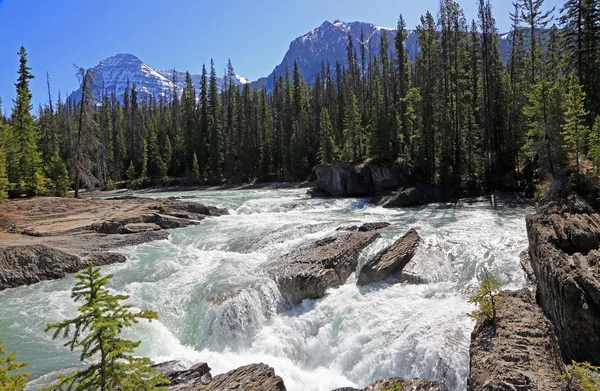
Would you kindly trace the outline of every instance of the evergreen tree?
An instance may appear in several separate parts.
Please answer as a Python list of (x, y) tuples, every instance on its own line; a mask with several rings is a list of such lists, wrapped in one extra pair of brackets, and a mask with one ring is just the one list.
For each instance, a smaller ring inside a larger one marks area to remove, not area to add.
[(66, 195), (68, 188), (70, 184), (70, 179), (68, 173), (67, 167), (63, 160), (59, 154), (57, 150), (49, 161), (47, 165), (47, 174), (51, 184), (52, 192), (55, 196), (61, 197)]
[(329, 114), (328, 110), (326, 108), (321, 111), (320, 120), (321, 128), (320, 147), (318, 156), (320, 164), (327, 164), (333, 162), (336, 158), (336, 148), (334, 140), (332, 134), (333, 128)]
[(5, 391), (20, 391), (24, 390), (29, 374), (25, 373), (14, 373), (29, 365), (28, 363), (20, 363), (16, 361), (15, 352), (8, 353), (2, 348), (3, 344), (3, 340), (0, 340), (0, 390)]
[(570, 152), (575, 154), (576, 167), (578, 175), (580, 171), (580, 156), (585, 154), (586, 144), (590, 130), (585, 124), (587, 113), (584, 107), (585, 94), (576, 76), (572, 76), (569, 81), (568, 90), (564, 100), (565, 116), (565, 122), (562, 127), (563, 131), (562, 133), (565, 143), (565, 148)]
[(27, 64), (27, 52), (23, 46), (18, 53), (20, 60), (17, 83), (15, 84), (17, 95), (11, 115), (10, 126), (9, 144), (7, 156), (8, 168), (8, 177), (12, 187), (16, 189), (19, 193), (36, 194), (35, 184), (37, 180), (36, 176), (41, 175), (41, 155), (37, 147), (37, 131), (31, 111), (32, 107), (31, 103), (32, 95), (29, 86), (29, 81), (35, 77), (30, 73), (31, 69)]
[(9, 182), (6, 167), (6, 154), (5, 152), (6, 148), (7, 132), (6, 128), (0, 120), (0, 203), (8, 198)]
[(549, 108), (550, 107), (549, 100), (551, 96), (556, 94), (557, 85), (546, 81), (542, 81), (532, 85), (531, 90), (526, 93), (527, 99), (527, 103), (522, 110), (527, 120), (528, 130), (526, 142), (523, 148), (532, 161), (537, 156), (541, 164), (543, 171), (554, 177), (557, 171), (557, 150), (563, 143), (558, 141), (560, 136), (560, 129), (556, 128), (559, 125), (550, 120), (551, 114)]
[[(353, 92), (350, 92), (348, 104), (346, 105), (346, 109), (344, 125), (344, 136), (345, 142), (343, 150), (343, 160), (352, 161), (360, 158), (361, 144), (362, 135), (360, 114), (356, 97)], [(328, 142), (325, 138), (324, 143)], [(324, 118), (325, 122), (328, 118)]]
[(53, 385), (43, 388), (44, 391), (60, 390), (64, 388), (86, 391), (139, 390), (153, 390), (157, 384), (165, 384), (169, 382), (151, 367), (152, 362), (146, 358), (139, 358), (132, 355), (142, 342), (135, 342), (120, 338), (123, 329), (131, 327), (143, 319), (150, 320), (159, 318), (154, 311), (144, 310), (133, 312), (131, 304), (122, 304), (129, 296), (117, 294), (111, 294), (107, 287), (112, 275), (102, 276), (99, 268), (94, 269), (90, 263), (88, 268), (76, 275), (78, 281), (72, 291), (72, 297), (76, 303), (81, 300), (83, 304), (78, 308), (79, 315), (75, 318), (47, 325), (46, 331), (54, 330), (53, 339), (60, 337), (69, 339), (64, 345), (72, 351), (81, 348), (81, 361), (94, 361), (86, 370), (79, 370), (67, 375), (59, 375), (59, 380)]
[(528, 27), (529, 40), (528, 38), (529, 56), (528, 68), (531, 76), (530, 82), (533, 84), (539, 80), (542, 63), (541, 59), (543, 44), (541, 41), (541, 35), (553, 18), (554, 7), (547, 11), (543, 10), (544, 0), (521, 0), (521, 17)]
[(196, 154), (193, 155), (192, 170), (191, 168), (190, 182), (193, 184), (198, 184), (200, 181), (200, 170), (198, 160)]
[(417, 58), (418, 87), (421, 93), (420, 117), (422, 118), (422, 125), (420, 137), (420, 150), (416, 153), (420, 160), (416, 163), (422, 171), (420, 174), (422, 180), (426, 182), (431, 182), (435, 180), (436, 168), (436, 151), (437, 115), (439, 103), (437, 80), (439, 76), (437, 58), (439, 43), (438, 44), (439, 35), (433, 15), (427, 11), (425, 16), (421, 17), (421, 23), (417, 28), (418, 39), (421, 50)]
[(593, 127), (589, 135), (589, 153), (592, 160), (596, 168), (597, 175), (600, 174), (600, 115), (595, 120)]
[(211, 67), (209, 84), (208, 111), (208, 127), (210, 136), (209, 139), (209, 180), (214, 181), (220, 180), (222, 173), (222, 168), (223, 154), (222, 152), (223, 146), (221, 130), (220, 107), (220, 98), (217, 83), (217, 78), (213, 60), (211, 60)]
[(192, 172), (193, 157), (196, 153), (198, 145), (197, 135), (196, 114), (196, 96), (190, 73), (186, 71), (186, 78), (185, 87), (182, 94), (181, 103), (182, 126), (185, 139), (185, 164), (188, 174)]
[(402, 15), (400, 15), (398, 22), (395, 40), (396, 55), (398, 78), (398, 96), (400, 104), (401, 138), (402, 152), (405, 152), (405, 146), (409, 140), (407, 117), (407, 109), (406, 98), (408, 87), (408, 59), (405, 50), (404, 42), (406, 41), (408, 35), (406, 29), (406, 23)]

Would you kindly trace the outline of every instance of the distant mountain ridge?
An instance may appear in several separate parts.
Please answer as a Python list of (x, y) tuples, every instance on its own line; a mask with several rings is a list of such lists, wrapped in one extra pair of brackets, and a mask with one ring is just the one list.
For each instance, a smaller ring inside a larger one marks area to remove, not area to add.
[[(381, 34), (387, 34), (390, 42), (390, 55), (394, 50), (394, 40), (396, 29), (359, 21), (347, 23), (337, 19), (333, 23), (328, 21), (292, 41), (281, 63), (274, 68), (270, 75), (252, 82), (236, 74), (236, 81), (239, 86), (250, 82), (252, 87), (265, 88), (269, 91), (273, 88), (273, 81), (280, 76), (285, 76), (287, 71), (291, 72), (296, 61), (301, 74), (307, 82), (311, 83), (320, 72), (323, 64), (328, 64), (333, 69), (338, 62), (347, 69), (347, 45), (348, 33), (352, 36), (354, 45), (360, 58), (360, 44), (361, 31), (364, 35), (367, 59), (371, 56), (379, 55)], [(122, 100), (128, 82), (136, 85), (140, 100), (151, 96), (169, 98), (176, 83), (179, 93), (185, 84), (185, 71), (176, 71), (174, 84), (173, 79), (174, 69), (154, 69), (132, 54), (118, 54), (102, 61), (92, 69), (94, 73), (94, 94), (99, 98), (104, 90), (107, 93), (115, 92), (118, 99)], [(405, 46), (409, 59), (414, 60), (419, 52), (417, 32), (409, 29)], [(509, 45), (508, 34), (499, 34), (501, 52), (505, 61), (508, 55)], [(193, 74), (192, 79), (194, 86), (199, 89), (201, 75)], [(77, 90), (70, 97), (76, 101), (80, 99), (81, 91)], [(221, 88), (224, 80), (219, 78), (218, 82)]]
[[(152, 96), (158, 99), (161, 97), (170, 98), (176, 85), (179, 95), (185, 86), (186, 72), (169, 69), (154, 69), (132, 54), (122, 53), (107, 58), (91, 69), (93, 73), (93, 79), (92, 86), (95, 98), (99, 99), (104, 93), (109, 95), (114, 92), (117, 98), (122, 101), (128, 84), (131, 85), (135, 84), (138, 95), (138, 99), (142, 100)], [(201, 75), (191, 75), (194, 86), (198, 89), (200, 85)], [(81, 88), (70, 95), (70, 98), (77, 102), (81, 99)], [(236, 74), (236, 84), (241, 85), (249, 82), (244, 78)], [(219, 77), (217, 81), (221, 89), (223, 85), (224, 79)], [(175, 72), (175, 79), (172, 77)]]

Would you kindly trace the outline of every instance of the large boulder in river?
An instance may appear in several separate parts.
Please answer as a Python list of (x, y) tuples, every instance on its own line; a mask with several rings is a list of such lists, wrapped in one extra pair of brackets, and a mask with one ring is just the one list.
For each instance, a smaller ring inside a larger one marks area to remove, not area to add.
[(371, 195), (383, 190), (395, 189), (406, 183), (406, 173), (403, 165), (397, 162), (393, 163), (388, 163), (371, 161), (361, 164), (345, 163), (339, 162), (323, 165), (316, 166), (314, 170), (318, 178), (314, 185), (311, 194), (315, 196), (324, 196), (345, 197), (362, 196)]
[(0, 247), (0, 290), (36, 283), (42, 281), (62, 278), (68, 274), (77, 272), (87, 267), (89, 262), (98, 266), (125, 261), (125, 257), (121, 254), (109, 253), (93, 253), (84, 258), (42, 245), (29, 245), (27, 246), (20, 246)]
[(448, 391), (448, 388), (443, 384), (432, 380), (422, 379), (407, 380), (399, 378), (392, 378), (378, 381), (363, 389), (349, 388), (339, 388), (332, 391), (373, 391), (396, 390), (425, 391)]
[(251, 391), (286, 391), (286, 388), (281, 377), (277, 376), (273, 368), (265, 364), (253, 364), (241, 367), (220, 375), (215, 376), (205, 384), (196, 384), (186, 390), (191, 391), (223, 391), (228, 390)]
[(420, 184), (413, 187), (407, 187), (383, 196), (376, 200), (376, 204), (380, 205), (386, 208), (411, 207), (426, 205), (432, 203), (443, 202), (443, 194), (438, 186), (429, 184)]
[(152, 366), (158, 371), (164, 374), (170, 383), (167, 387), (169, 391), (223, 391), (227, 390), (250, 391), (286, 391), (284, 383), (281, 377), (276, 376), (273, 368), (265, 364), (252, 364), (238, 368), (223, 374), (212, 377), (210, 371), (210, 367), (205, 363), (199, 363), (187, 369), (178, 361), (170, 361)]
[(153, 368), (158, 372), (162, 373), (169, 382), (168, 389), (170, 391), (178, 391), (187, 390), (196, 385), (201, 384), (205, 385), (212, 381), (212, 377), (210, 373), (211, 368), (205, 362), (198, 363), (187, 369), (180, 361), (175, 360), (153, 365)]
[(600, 365), (600, 253), (598, 249), (600, 245), (600, 216), (579, 196), (573, 194), (566, 197), (560, 197), (545, 204), (538, 213), (527, 217), (527, 229), (529, 241), (529, 258), (537, 286), (537, 300), (546, 315), (555, 326), (563, 357), (566, 363), (572, 360)]
[(357, 282), (358, 285), (367, 285), (371, 283), (384, 280), (391, 276), (398, 275), (402, 272), (403, 268), (411, 261), (415, 254), (421, 240), (416, 230), (411, 228), (404, 236), (399, 239), (389, 248), (381, 252), (374, 258), (368, 261), (360, 271)]
[(527, 288), (516, 292), (504, 291), (496, 305), (496, 320), (479, 320), (471, 336), (470, 355), (470, 373), (467, 390), (474, 391), (518, 390), (525, 391), (564, 391), (566, 385), (561, 376), (564, 371), (557, 339), (552, 326), (536, 303), (534, 296)]
[(292, 304), (297, 305), (305, 299), (317, 299), (323, 297), (327, 289), (344, 284), (347, 279), (356, 269), (361, 251), (381, 236), (377, 233), (359, 232), (322, 240), (312, 246), (300, 249), (285, 256), (267, 272), (277, 283), (283, 297)]

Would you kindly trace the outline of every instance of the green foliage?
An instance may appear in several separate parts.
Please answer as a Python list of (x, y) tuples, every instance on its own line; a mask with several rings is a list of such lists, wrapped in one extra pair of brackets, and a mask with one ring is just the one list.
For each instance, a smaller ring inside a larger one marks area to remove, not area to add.
[(126, 172), (126, 176), (130, 181), (134, 181), (137, 177), (137, 173), (135, 167), (132, 160), (131, 160), (128, 168)]
[(66, 195), (68, 188), (70, 184), (70, 180), (67, 169), (66, 165), (62, 159), (56, 151), (50, 159), (46, 168), (49, 181), (54, 195), (62, 197)]
[(585, 95), (577, 77), (573, 75), (569, 81), (568, 90), (564, 100), (565, 119), (565, 123), (562, 127), (565, 147), (568, 151), (574, 153), (576, 157), (577, 173), (579, 173), (579, 164), (580, 156), (585, 154), (586, 143), (590, 132), (589, 128), (585, 125), (586, 117), (589, 113), (584, 108)]
[(158, 207), (159, 213), (163, 214), (167, 214), (168, 213), (168, 209), (166, 208), (162, 202), (160, 202)]
[(589, 135), (589, 150), (590, 156), (593, 162), (596, 167), (597, 171), (600, 171), (600, 115), (595, 120), (592, 130)]
[(561, 135), (559, 125), (560, 123), (554, 120), (555, 114), (552, 109), (553, 101), (559, 100), (560, 92), (558, 83), (543, 80), (531, 86), (530, 90), (526, 93), (527, 103), (523, 108), (523, 112), (527, 120), (528, 130), (526, 137), (526, 142), (523, 148), (525, 152), (532, 160), (537, 156), (545, 172), (554, 175), (557, 170), (558, 150), (562, 148)]
[(356, 97), (353, 92), (350, 92), (348, 104), (346, 106), (346, 111), (344, 119), (344, 138), (345, 140), (343, 152), (343, 160), (350, 161), (360, 158), (362, 132), (360, 115)]
[(568, 387), (570, 390), (570, 387), (576, 385), (583, 391), (596, 391), (600, 389), (600, 367), (594, 366), (587, 362), (581, 363), (572, 360), (572, 364), (566, 367), (564, 372), (562, 378), (567, 381)]
[(198, 160), (196, 153), (194, 153), (193, 156), (192, 167), (190, 175), (190, 182), (193, 184), (197, 184), (200, 182), (200, 178), (201, 178), (199, 165)]
[(32, 96), (29, 85), (29, 81), (34, 78), (27, 64), (27, 54), (23, 46), (18, 53), (20, 57), (19, 74), (16, 85), (17, 95), (13, 109), (9, 129), (10, 133), (8, 137), (9, 143), (7, 152), (8, 170), (8, 178), (18, 192), (32, 195), (39, 194), (40, 186), (41, 156), (36, 144), (37, 138), (37, 131), (31, 111), (32, 107), (31, 102)]
[(90, 264), (88, 268), (75, 276), (78, 280), (72, 291), (72, 297), (75, 302), (82, 301), (78, 309), (79, 315), (75, 318), (47, 325), (46, 331), (54, 330), (53, 339), (60, 337), (69, 339), (64, 345), (71, 350), (81, 349), (81, 361), (94, 361), (87, 369), (77, 371), (67, 375), (59, 375), (59, 380), (54, 384), (41, 390), (46, 391), (56, 391), (66, 389), (79, 391), (146, 390), (159, 389), (154, 386), (160, 384), (168, 384), (168, 381), (151, 367), (152, 362), (146, 358), (139, 358), (132, 355), (141, 342), (135, 342), (119, 338), (122, 331), (137, 324), (140, 319), (152, 320), (159, 318), (155, 312), (147, 310), (133, 312), (131, 304), (121, 304), (130, 297), (125, 295), (113, 294), (106, 288), (112, 275), (102, 276), (99, 268), (95, 268)]
[(469, 303), (476, 304), (479, 308), (467, 315), (476, 320), (486, 319), (493, 320), (496, 318), (496, 304), (500, 299), (499, 295), (501, 286), (494, 276), (489, 273), (487, 269), (484, 272), (484, 278), (476, 293), (469, 298)]
[(382, 387), (381, 391), (403, 391), (404, 389), (404, 388), (401, 383), (395, 382), (389, 387), (383, 388)]
[(4, 126), (0, 123), (0, 202), (6, 200), (8, 196), (9, 184), (6, 167), (6, 155), (5, 150), (6, 130)]
[(328, 110), (326, 108), (321, 111), (320, 118), (321, 131), (320, 138), (320, 147), (318, 155), (319, 160), (320, 164), (327, 164), (333, 162), (336, 158), (337, 153), (336, 148), (335, 142), (332, 135), (333, 129), (331, 121)]
[(45, 177), (41, 171), (36, 171), (34, 174), (33, 180), (30, 186), (30, 194), (35, 195), (43, 196), (48, 194), (48, 188), (50, 184), (49, 179)]
[(141, 173), (140, 177), (144, 180), (147, 176), (148, 158), (148, 151), (147, 147), (146, 140), (142, 140), (142, 158)]
[(23, 391), (29, 375), (28, 373), (14, 373), (19, 371), (30, 364), (27, 363), (20, 363), (16, 361), (15, 352), (8, 353), (2, 348), (3, 344), (3, 340), (0, 340), (0, 390), (5, 391)]

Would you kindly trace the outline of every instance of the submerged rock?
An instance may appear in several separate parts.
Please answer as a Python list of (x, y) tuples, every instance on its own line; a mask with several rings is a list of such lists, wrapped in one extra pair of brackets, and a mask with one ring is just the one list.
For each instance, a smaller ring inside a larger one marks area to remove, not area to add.
[(301, 249), (284, 256), (282, 260), (268, 271), (269, 275), (276, 281), (283, 297), (294, 305), (301, 303), (305, 299), (317, 299), (323, 297), (328, 288), (341, 286), (355, 270), (357, 266), (359, 256), (361, 251), (381, 236), (376, 233), (352, 233), (333, 240), (322, 241), (313, 246)]
[(360, 226), (351, 226), (340, 227), (336, 230), (338, 231), (351, 231), (368, 232), (383, 229), (389, 227), (391, 224), (387, 222), (374, 222), (370, 223), (366, 223)]
[(328, 196), (341, 197), (362, 196), (371, 195), (383, 190), (394, 189), (404, 184), (406, 180), (405, 168), (399, 162), (391, 163), (375, 162), (373, 161), (362, 164), (345, 163), (339, 162), (323, 165), (315, 166), (315, 172), (318, 178), (311, 192), (312, 196)]
[(0, 290), (31, 284), (47, 280), (59, 279), (70, 273), (75, 273), (87, 267), (90, 261), (96, 266), (126, 261), (122, 254), (102, 253), (94, 253), (85, 258), (70, 254), (60, 250), (41, 245), (32, 245), (30, 246), (20, 246), (0, 247)]
[(535, 301), (534, 295), (527, 288), (516, 292), (508, 291), (502, 292), (500, 300), (497, 304), (496, 322), (487, 320), (478, 322), (471, 336), (470, 357), (470, 374), (467, 387), (468, 391), (520, 390), (525, 391), (561, 391), (566, 389), (566, 382), (560, 377), (564, 368), (556, 336), (552, 324), (548, 321)]
[(361, 270), (358, 276), (357, 285), (367, 285), (371, 283), (381, 281), (391, 276), (400, 274), (405, 266), (411, 261), (418, 247), (421, 240), (416, 230), (411, 228), (404, 236), (399, 239), (389, 248), (381, 252), (374, 258), (368, 261)]
[(332, 391), (373, 391), (394, 390), (427, 391), (448, 391), (448, 388), (443, 384), (432, 380), (422, 379), (407, 380), (399, 378), (390, 378), (390, 379), (378, 381), (363, 389), (349, 388), (339, 388)]
[(443, 200), (442, 194), (439, 188), (435, 185), (421, 184), (414, 187), (403, 188), (388, 195), (383, 196), (376, 201), (376, 204), (383, 206), (385, 208), (409, 207), (426, 205), (432, 203), (442, 202)]
[(550, 201), (542, 207), (538, 213), (527, 217), (527, 227), (531, 265), (536, 280), (537, 301), (550, 321), (555, 326), (563, 357), (566, 363), (572, 360), (600, 365), (600, 253), (598, 249), (600, 245), (600, 216), (580, 197), (575, 194)]

